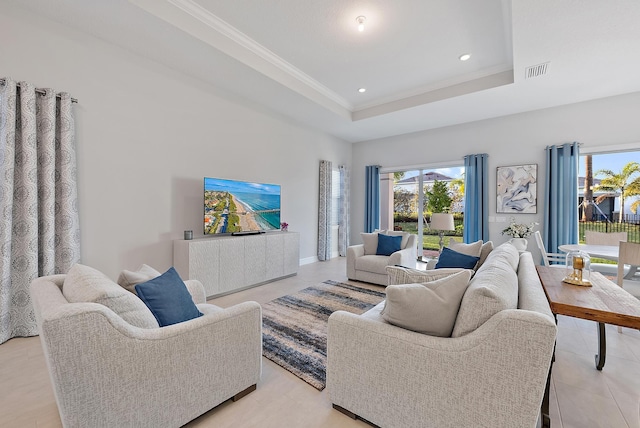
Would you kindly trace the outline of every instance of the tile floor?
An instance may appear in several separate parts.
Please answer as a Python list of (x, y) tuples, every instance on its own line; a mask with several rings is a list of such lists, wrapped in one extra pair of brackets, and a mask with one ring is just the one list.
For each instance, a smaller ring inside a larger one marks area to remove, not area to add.
[[(602, 373), (596, 370), (594, 364), (597, 342), (595, 323), (560, 316), (556, 360), (553, 371), (551, 395), (552, 428), (640, 428), (640, 331), (627, 329), (620, 335), (615, 327), (607, 326), (607, 361)], [(235, 403), (226, 402), (191, 422), (188, 427), (250, 428), (291, 427), (367, 427), (367, 423), (352, 420), (332, 409), (326, 391), (320, 392), (270, 361), (263, 359), (263, 374), (257, 390)], [(61, 426), (38, 337), (28, 338), (14, 338), (0, 346), (0, 428), (40, 428)], [(229, 306), (241, 301), (252, 300), (262, 303), (328, 279), (345, 281), (345, 260), (341, 258), (332, 261), (301, 266), (298, 275), (269, 284), (216, 299), (211, 302), (221, 306)]]

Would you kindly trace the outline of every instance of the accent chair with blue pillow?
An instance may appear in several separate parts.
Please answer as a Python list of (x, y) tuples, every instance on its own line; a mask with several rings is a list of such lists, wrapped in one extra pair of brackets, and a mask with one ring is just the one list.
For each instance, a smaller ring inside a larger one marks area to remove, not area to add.
[[(119, 279), (122, 287), (100, 272), (87, 266), (76, 264), (65, 274), (41, 277), (31, 282), (30, 291), (44, 353), (63, 427), (175, 427), (182, 426), (230, 398), (236, 400), (254, 390), (261, 376), (262, 347), (261, 308), (257, 302), (244, 302), (225, 309), (206, 303), (203, 284), (195, 280), (182, 281), (173, 268), (163, 275), (144, 265), (136, 272), (123, 272)], [(165, 310), (162, 315), (155, 315), (137, 295), (123, 287), (137, 286), (139, 292), (154, 310)], [(180, 306), (176, 318), (171, 306)]]
[(388, 282), (387, 266), (401, 265), (415, 268), (417, 257), (417, 235), (401, 231), (387, 231), (383, 230), (371, 233), (360, 233), (364, 244), (349, 246), (347, 250), (347, 277), (353, 280), (362, 281), (387, 286)]

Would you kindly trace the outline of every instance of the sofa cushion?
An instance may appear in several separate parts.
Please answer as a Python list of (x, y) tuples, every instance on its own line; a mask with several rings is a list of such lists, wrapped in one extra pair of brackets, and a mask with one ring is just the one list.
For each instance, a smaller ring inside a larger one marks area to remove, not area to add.
[(490, 253), (485, 262), (476, 273), (464, 295), (452, 334), (453, 337), (463, 336), (475, 330), (495, 314), (506, 309), (516, 309), (518, 304), (518, 281), (516, 272), (519, 259), (518, 250), (508, 243), (498, 247)]
[(199, 317), (203, 315), (195, 305), (188, 291), (186, 286), (175, 269), (172, 267), (160, 276), (149, 281), (139, 284), (135, 286), (136, 291), (141, 300), (147, 305), (155, 317), (161, 327), (178, 323)]
[(464, 270), (461, 268), (445, 268), (434, 270), (422, 270), (404, 267), (402, 266), (387, 266), (386, 271), (389, 277), (389, 285), (407, 284), (414, 283), (419, 283), (432, 281), (449, 276)]
[(81, 264), (75, 264), (68, 272), (63, 284), (62, 291), (65, 298), (72, 303), (91, 302), (106, 306), (131, 325), (142, 328), (158, 328), (159, 326), (153, 314), (140, 299), (111, 280), (107, 276), (95, 269)]
[(449, 248), (445, 247), (439, 257), (435, 267), (436, 269), (445, 268), (456, 268), (473, 269), (476, 265), (480, 257), (476, 257), (460, 253)]
[(161, 275), (161, 273), (153, 268), (143, 263), (136, 271), (123, 270), (119, 275), (117, 282), (122, 287), (135, 294), (135, 285), (144, 282), (148, 281), (152, 279)]
[(467, 244), (455, 241), (452, 237), (450, 239), (448, 247), (449, 248), (459, 253), (467, 255), (476, 257), (480, 257), (482, 247), (483, 243), (482, 240)]
[(402, 236), (391, 236), (383, 234), (378, 234), (378, 243), (376, 253), (376, 255), (380, 255), (389, 256), (395, 252), (401, 249)]
[(401, 245), (401, 249), (405, 249), (409, 240), (410, 233), (402, 231), (395, 231), (389, 230), (385, 232), (380, 232), (387, 235), (392, 236), (401, 236), (402, 238)]
[(386, 275), (386, 271), (385, 269), (389, 260), (389, 256), (369, 255), (364, 255), (366, 256), (359, 257), (355, 259), (355, 269), (359, 271), (365, 271), (379, 274)]
[(473, 271), (465, 270), (446, 277), (420, 284), (413, 284), (391, 285), (386, 288), (386, 304), (382, 311), (382, 318), (391, 324), (414, 331), (434, 336), (447, 337), (451, 335), (462, 298), (469, 283)]
[(378, 242), (378, 235), (377, 231), (372, 233), (361, 233), (361, 237), (363, 242), (364, 248), (364, 255), (375, 255), (377, 250)]

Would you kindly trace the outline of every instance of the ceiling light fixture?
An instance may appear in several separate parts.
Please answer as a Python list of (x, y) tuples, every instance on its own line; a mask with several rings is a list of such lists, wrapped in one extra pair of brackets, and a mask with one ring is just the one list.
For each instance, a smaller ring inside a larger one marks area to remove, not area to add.
[(364, 23), (366, 19), (366, 17), (364, 16), (359, 16), (356, 19), (357, 24), (358, 22), (358, 30), (359, 32), (363, 32), (364, 30)]
[(363, 93), (366, 92), (366, 88), (359, 88), (358, 91), (359, 93)]
[(468, 61), (466, 60), (470, 59), (471, 55), (469, 54), (464, 54), (459, 57), (459, 60), (464, 61)]

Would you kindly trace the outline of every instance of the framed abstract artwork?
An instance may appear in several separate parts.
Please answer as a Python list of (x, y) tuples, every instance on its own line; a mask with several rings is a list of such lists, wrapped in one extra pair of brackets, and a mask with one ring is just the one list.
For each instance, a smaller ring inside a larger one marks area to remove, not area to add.
[(497, 200), (496, 213), (537, 213), (537, 164), (524, 165), (497, 167)]

